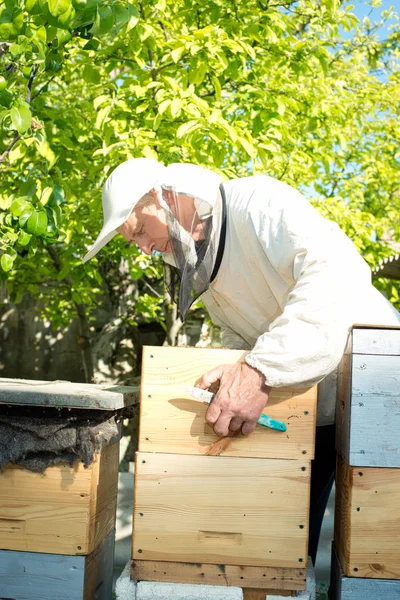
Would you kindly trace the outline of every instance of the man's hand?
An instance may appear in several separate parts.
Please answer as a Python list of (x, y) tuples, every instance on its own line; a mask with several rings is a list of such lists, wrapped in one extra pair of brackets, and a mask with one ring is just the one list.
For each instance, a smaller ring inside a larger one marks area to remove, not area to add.
[(219, 381), (220, 385), (215, 397), (206, 414), (206, 422), (212, 426), (216, 434), (223, 437), (234, 431), (241, 430), (243, 434), (250, 434), (255, 428), (261, 413), (268, 401), (270, 387), (265, 385), (263, 381), (263, 374), (245, 363), (238, 363), (233, 365), (221, 365), (202, 376), (195, 385), (202, 389), (209, 389), (212, 384)]

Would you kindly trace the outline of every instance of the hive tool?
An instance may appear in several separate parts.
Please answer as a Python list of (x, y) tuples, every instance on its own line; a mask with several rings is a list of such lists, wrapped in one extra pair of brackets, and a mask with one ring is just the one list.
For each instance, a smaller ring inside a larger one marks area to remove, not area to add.
[[(196, 387), (185, 387), (186, 391), (194, 398), (210, 405), (216, 395), (206, 390), (201, 389)], [(271, 418), (267, 415), (261, 414), (261, 415), (257, 422), (261, 426), (283, 432), (286, 431), (286, 426), (284, 422)]]

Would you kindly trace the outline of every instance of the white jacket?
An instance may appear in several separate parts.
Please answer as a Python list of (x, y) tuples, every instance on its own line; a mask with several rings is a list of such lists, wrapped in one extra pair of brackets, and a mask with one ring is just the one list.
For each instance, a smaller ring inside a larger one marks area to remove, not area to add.
[(371, 324), (400, 324), (400, 313), (371, 285), (371, 271), (351, 241), (336, 224), (323, 218), (300, 193), (286, 184), (266, 176), (257, 176), (224, 182), (227, 204), (227, 228), (224, 254), (217, 276), (202, 297), (213, 321), (223, 328), (222, 342), (225, 347), (251, 349), (246, 361), (264, 374), (266, 384), (272, 387), (307, 385), (318, 383), (331, 373), (319, 387), (317, 425), (324, 425), (334, 423), (336, 392), (335, 371), (343, 354), (351, 326), (356, 323)]

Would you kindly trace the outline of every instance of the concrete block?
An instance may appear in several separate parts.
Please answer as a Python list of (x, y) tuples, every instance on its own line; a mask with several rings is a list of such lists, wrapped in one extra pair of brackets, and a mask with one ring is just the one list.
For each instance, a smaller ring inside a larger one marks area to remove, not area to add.
[(149, 582), (139, 582), (137, 586), (137, 593), (136, 600), (243, 600), (243, 592), (241, 588), (237, 587), (226, 587), (195, 584), (183, 584), (171, 583)]
[(131, 561), (128, 561), (123, 571), (118, 579), (117, 578), (115, 591), (116, 595), (116, 600), (136, 600), (137, 582), (130, 579), (130, 569)]

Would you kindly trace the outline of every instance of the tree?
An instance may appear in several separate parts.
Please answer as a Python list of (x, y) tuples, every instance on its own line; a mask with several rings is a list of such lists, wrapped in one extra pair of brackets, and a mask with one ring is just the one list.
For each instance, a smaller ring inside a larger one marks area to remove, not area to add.
[(121, 2), (95, 0), (0, 0), (1, 77), (0, 81), (1, 255), (0, 264), (12, 301), (18, 302), (26, 291), (44, 300), (45, 311), (57, 328), (77, 314), (81, 324), (80, 345), (89, 381), (92, 372), (90, 318), (107, 289), (109, 293), (122, 282), (104, 275), (128, 260), (130, 276), (137, 285), (137, 294), (122, 316), (134, 322), (143, 310), (149, 319), (165, 320), (164, 305), (169, 327), (177, 327), (161, 287), (162, 266), (144, 257), (119, 239), (108, 245), (96, 259), (82, 266), (80, 260), (101, 226), (100, 193), (102, 182), (119, 162), (135, 156), (151, 156), (165, 162), (191, 161), (218, 171), (227, 177), (264, 172), (299, 187), (312, 196), (317, 208), (340, 224), (372, 266), (391, 252), (387, 240), (399, 241), (399, 90), (399, 24), (394, 10), (384, 11), (378, 24), (366, 19), (360, 24), (349, 4), (335, 0), (253, 0), (243, 3), (227, 0)]

